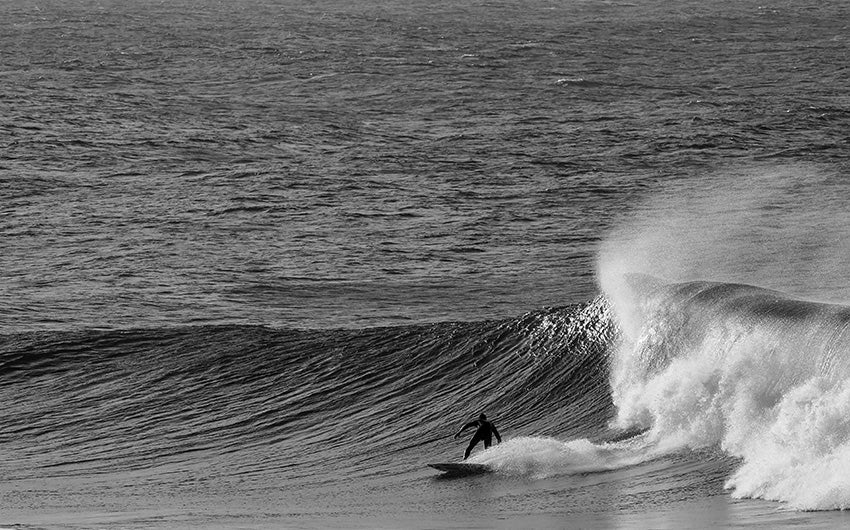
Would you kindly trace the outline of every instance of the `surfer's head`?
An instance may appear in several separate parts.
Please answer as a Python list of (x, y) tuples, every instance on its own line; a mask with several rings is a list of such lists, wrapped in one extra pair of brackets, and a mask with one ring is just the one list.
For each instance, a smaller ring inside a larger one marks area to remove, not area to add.
[(482, 412), (479, 416), (479, 419), (483, 421), (486, 420), (486, 415), (483, 413)]

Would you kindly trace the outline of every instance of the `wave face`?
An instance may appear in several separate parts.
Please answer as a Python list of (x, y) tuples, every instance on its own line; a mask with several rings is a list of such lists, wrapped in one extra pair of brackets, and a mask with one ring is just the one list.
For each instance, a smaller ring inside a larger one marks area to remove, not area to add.
[(617, 425), (648, 427), (647, 437), (659, 451), (716, 446), (742, 459), (742, 465), (726, 483), (736, 497), (753, 497), (784, 501), (794, 507), (807, 510), (846, 509), (850, 504), (850, 368), (847, 355), (850, 350), (850, 307), (800, 301), (774, 291), (738, 284), (703, 282), (665, 284), (652, 277), (634, 274), (627, 277), (628, 291), (620, 290), (615, 308), (621, 321), (625, 322), (612, 364), (611, 384)]
[(613, 413), (607, 379), (607, 349), (614, 332), (607, 302), (601, 297), (588, 305), (542, 310), (507, 320), (348, 330), (294, 330), (244, 326), (222, 326), (148, 330), (27, 333), (0, 337), (0, 397), (6, 409), (0, 419), (0, 440), (6, 452), (0, 470), (10, 481), (58, 477), (82, 478), (132, 472), (158, 483), (174, 483), (176, 478), (209, 480), (211, 465), (217, 477), (238, 477), (241, 488), (270, 483), (312, 486), (339, 480), (341, 471), (348, 480), (370, 476), (410, 473), (412, 459), (458, 457), (463, 448), (450, 434), (474, 411), (488, 410), (509, 431), (564, 436), (593, 436), (605, 432)]

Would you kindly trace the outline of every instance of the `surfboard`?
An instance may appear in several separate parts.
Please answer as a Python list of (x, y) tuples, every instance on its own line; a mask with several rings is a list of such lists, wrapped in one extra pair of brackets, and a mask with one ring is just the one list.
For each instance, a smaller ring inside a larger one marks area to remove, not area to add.
[(483, 464), (463, 463), (431, 463), (429, 466), (440, 471), (445, 475), (450, 476), (464, 476), (485, 474), (493, 472), (493, 469), (488, 466)]

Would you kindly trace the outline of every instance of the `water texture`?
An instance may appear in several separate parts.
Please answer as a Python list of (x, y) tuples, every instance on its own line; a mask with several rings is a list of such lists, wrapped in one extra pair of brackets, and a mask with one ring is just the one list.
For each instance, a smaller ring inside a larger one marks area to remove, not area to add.
[(311, 4), (247, 1), (229, 5), (206, 2), (13, 2), (3, 5), (0, 178), (2, 182), (3, 329), (119, 328), (193, 323), (247, 323), (322, 328), (508, 317), (543, 306), (585, 302), (598, 293), (593, 278), (594, 253), (601, 236), (637, 201), (671, 181), (694, 181), (721, 168), (734, 168), (724, 181), (740, 179), (734, 170), (750, 162), (825, 164), (830, 172), (847, 166), (847, 7), (840, 2), (762, 6), (752, 2), (518, 3), (319, 2)]
[[(830, 528), (846, 525), (850, 394), (847, 361), (850, 128), (850, 7), (845, 2), (657, 1), (383, 2), (10, 0), (0, 10), (0, 526), (22, 528), (648, 528), (757, 526)], [(495, 470), (486, 477), (442, 480), (426, 463), (459, 460), (466, 443), (451, 434), (483, 410), (496, 421), (505, 442), (470, 458)]]

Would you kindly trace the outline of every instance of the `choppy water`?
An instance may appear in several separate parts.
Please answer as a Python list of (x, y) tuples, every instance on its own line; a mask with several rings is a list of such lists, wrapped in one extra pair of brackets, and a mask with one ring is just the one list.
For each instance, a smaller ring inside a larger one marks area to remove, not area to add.
[[(846, 524), (848, 446), (846, 343), (850, 101), (848, 6), (842, 2), (334, 2), (13, 2), (0, 5), (0, 397), (0, 524), (42, 527), (648, 527)], [(489, 478), (438, 480), (425, 463), (458, 458), (465, 445), (450, 434), (482, 409), (495, 419), (506, 442), (472, 457), (497, 469)]]

